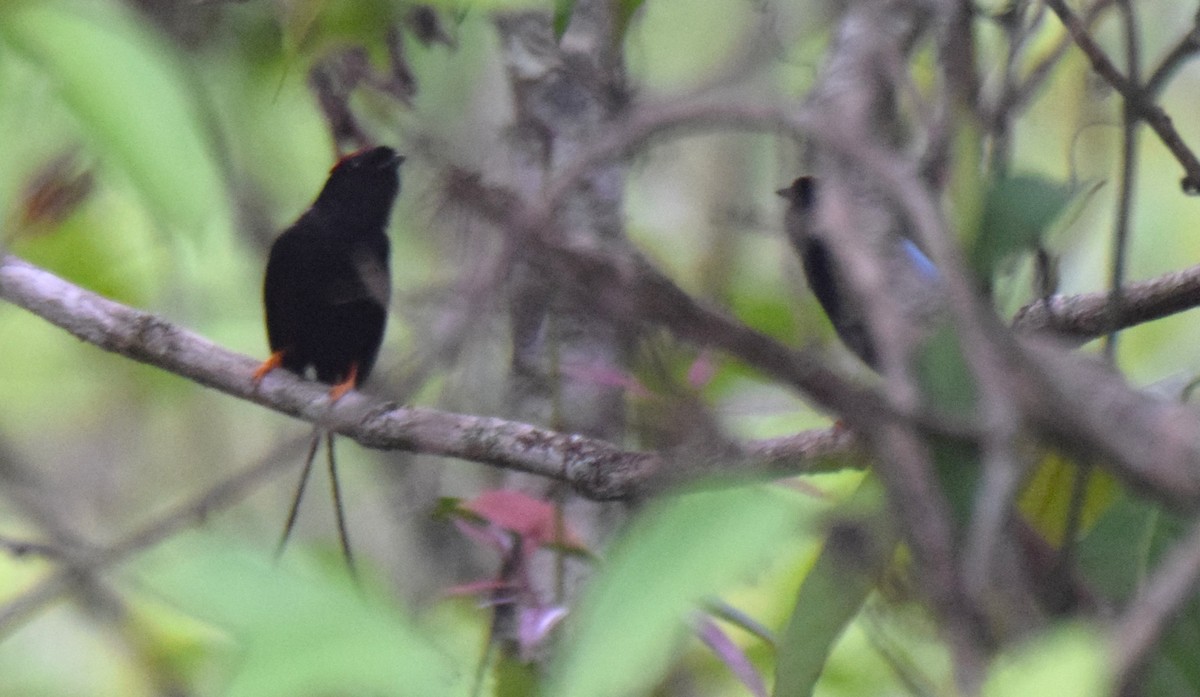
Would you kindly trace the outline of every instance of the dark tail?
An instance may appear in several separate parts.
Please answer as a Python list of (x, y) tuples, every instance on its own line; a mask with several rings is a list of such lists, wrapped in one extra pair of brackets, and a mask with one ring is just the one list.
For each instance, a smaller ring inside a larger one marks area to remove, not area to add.
[(311, 442), (306, 457), (303, 469), (283, 531), (275, 552), (276, 560), (281, 556), (287, 544), (295, 524), (300, 506), (312, 468), (318, 446), (323, 432), (319, 427), (315, 427), (313, 433)]
[(327, 433), (327, 446), (328, 464), (331, 486), (331, 490), (340, 544), (349, 573), (357, 582), (358, 576), (346, 524), (342, 499), (337, 471), (334, 447), (334, 433)]
[(339, 539), (344, 559), (351, 575), (357, 580), (357, 572), (349, 539), (337, 470), (334, 446), (334, 435), (315, 427), (301, 476), (293, 498), (285, 526), (275, 552), (276, 559), (281, 556), (289, 540), (297, 519), (299, 510), (313, 466), (317, 449), (324, 434), (327, 444), (327, 456), (333, 502)]

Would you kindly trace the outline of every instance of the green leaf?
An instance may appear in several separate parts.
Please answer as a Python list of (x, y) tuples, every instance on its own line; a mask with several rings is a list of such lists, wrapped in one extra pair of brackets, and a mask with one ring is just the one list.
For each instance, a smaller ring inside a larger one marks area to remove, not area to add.
[(399, 686), (412, 695), (452, 694), (451, 688), (471, 672), (467, 666), (458, 666), (437, 648), (406, 615), (376, 597), (362, 597), (340, 567), (292, 569), (295, 563), (273, 566), (268, 552), (243, 550), (232, 544), (221, 544), (188, 536), (188, 544), (168, 550), (176, 553), (149, 574), (154, 588), (179, 606), (230, 631), (241, 650), (234, 677), (225, 694), (235, 697), (270, 697), (301, 694), (396, 694)]
[(1046, 178), (1034, 175), (1018, 175), (995, 181), (986, 194), (978, 236), (972, 250), (972, 259), (977, 273), (983, 278), (988, 278), (997, 264), (1019, 251), (1031, 249), (1037, 246), (1070, 202), (1073, 195), (1069, 188)]
[(953, 154), (950, 160), (951, 173), (947, 180), (950, 199), (953, 203), (951, 210), (953, 223), (960, 236), (963, 247), (972, 248), (979, 237), (984, 205), (987, 197), (987, 181), (983, 172), (983, 155), (981, 144), (984, 138), (978, 119), (962, 110), (955, 110)]
[(1130, 598), (1141, 588), (1150, 563), (1182, 529), (1173, 517), (1163, 513), (1156, 505), (1131, 496), (1119, 490), (1117, 498), (1080, 542), (1078, 551), (1080, 567), (1089, 583), (1105, 596), (1118, 604)]
[(874, 475), (868, 474), (829, 527), (830, 531), (826, 544), (800, 587), (792, 614), (779, 642), (775, 690), (775, 697), (804, 697), (812, 694), (836, 641), (857, 615), (890, 560), (899, 541), (898, 531), (892, 521), (882, 485)]
[(554, 664), (549, 687), (543, 693), (563, 697), (595, 697), (642, 694), (658, 681), (670, 663), (671, 647), (684, 635), (686, 617), (701, 599), (722, 591), (763, 563), (783, 536), (801, 534), (821, 505), (818, 501), (782, 489), (746, 488), (688, 493), (657, 501), (644, 511), (612, 550), (609, 563), (587, 591), (572, 619), (572, 630)]
[[(1163, 510), (1156, 505), (1126, 494), (1114, 503), (1082, 542), (1080, 549), (1080, 563), (1090, 584), (1118, 604), (1123, 604), (1143, 590), (1149, 570), (1162, 563), (1163, 557), (1190, 534), (1193, 523), (1191, 519)], [(1200, 644), (1200, 595), (1193, 593), (1187, 602), (1173, 614), (1171, 622), (1150, 658), (1140, 684), (1144, 694), (1165, 697), (1193, 697), (1200, 693), (1200, 664), (1195, 660), (1196, 646)]]
[[(949, 415), (962, 419), (971, 417), (976, 411), (977, 387), (957, 334), (952, 326), (943, 321), (931, 334), (917, 353), (915, 369), (924, 399), (937, 413)], [(952, 509), (956, 523), (964, 527), (972, 519), (979, 477), (979, 454), (975, 445), (951, 439), (934, 436), (928, 439), (940, 487)]]
[(979, 448), (974, 444), (948, 438), (934, 436), (929, 438), (928, 442), (934, 463), (935, 471), (940, 489), (950, 507), (956, 528), (964, 529), (975, 516), (981, 473)]
[(1080, 626), (1069, 626), (1040, 637), (997, 659), (985, 682), (982, 694), (986, 697), (1027, 697), (1031, 695), (1053, 695), (1057, 697), (1089, 697), (1109, 694), (1111, 678), (1108, 673), (1110, 662), (1105, 645), (1098, 631)]
[[(1018, 500), (1019, 507), (1024, 517), (1048, 542), (1057, 547), (1062, 544), (1075, 480), (1079, 473), (1079, 465), (1058, 450), (1047, 450), (1043, 454), (1033, 474)], [(1080, 518), (1080, 532), (1087, 532), (1114, 501), (1119, 487), (1113, 476), (1100, 469), (1092, 468), (1089, 477)]]
[(537, 668), (534, 664), (522, 661), (517, 656), (507, 655), (499, 655), (495, 669), (495, 697), (535, 697), (540, 694), (538, 690)]
[(92, 3), (21, 2), (6, 4), (0, 12), (0, 40), (15, 48), (50, 78), (97, 151), (122, 169), (160, 220), (184, 229), (198, 229), (224, 208), (222, 177), (214, 161), (193, 94), (186, 87), (191, 83), (176, 55), (156, 37), (143, 29), (115, 3)]
[(633, 16), (641, 7), (644, 3), (644, 0), (619, 0), (616, 7), (617, 14), (614, 34), (616, 43), (620, 44), (623, 40)]
[(388, 0), (356, 0), (352, 2), (331, 2), (327, 0), (291, 0), (274, 4), (281, 37), (285, 65), (302, 68), (295, 65), (303, 55), (316, 60), (330, 50), (344, 48), (347, 44), (360, 45), (369, 49), (381, 49), (386, 33), (384, 29), (400, 20), (405, 6)]
[(958, 335), (950, 324), (943, 322), (938, 324), (917, 352), (915, 371), (926, 402), (942, 413), (966, 417), (974, 413), (977, 400), (977, 390), (971, 370), (963, 354)]
[(156, 283), (161, 277), (159, 269), (168, 266), (160, 250), (156, 250), (153, 244), (128, 231), (120, 235), (107, 233), (121, 223), (132, 229), (129, 218), (107, 217), (91, 209), (62, 225), (52, 233), (14, 241), (11, 250), (30, 262), (53, 270), (58, 275), (104, 296), (127, 304), (142, 305), (151, 297)]
[(328, 0), (294, 0), (276, 5), (285, 54), (287, 58), (286, 63), (291, 64), (309, 40), (319, 18), (328, 4)]

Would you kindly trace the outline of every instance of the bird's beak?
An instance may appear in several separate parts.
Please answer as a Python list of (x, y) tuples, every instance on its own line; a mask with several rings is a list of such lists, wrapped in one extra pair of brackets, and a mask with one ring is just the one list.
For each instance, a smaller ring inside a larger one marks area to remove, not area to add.
[(784, 188), (782, 189), (776, 190), (776, 194), (781, 197), (787, 199), (790, 197), (790, 188)]
[(392, 159), (390, 166), (397, 167), (404, 162), (405, 162), (406, 158), (404, 155), (396, 154)]

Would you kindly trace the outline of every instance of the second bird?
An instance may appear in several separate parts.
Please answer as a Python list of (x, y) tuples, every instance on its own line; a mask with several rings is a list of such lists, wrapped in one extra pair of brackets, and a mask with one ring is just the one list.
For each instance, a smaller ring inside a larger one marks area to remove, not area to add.
[[(878, 369), (877, 343), (871, 333), (862, 299), (855, 292), (838, 260), (824, 237), (816, 215), (820, 188), (815, 177), (803, 176), (794, 180), (791, 186), (775, 192), (789, 202), (785, 213), (784, 229), (802, 264), (807, 282), (842, 342), (860, 359), (870, 367)], [(887, 275), (889, 291), (906, 300), (911, 326), (927, 326), (940, 307), (938, 269), (912, 240), (902, 235), (890, 236), (883, 267)]]

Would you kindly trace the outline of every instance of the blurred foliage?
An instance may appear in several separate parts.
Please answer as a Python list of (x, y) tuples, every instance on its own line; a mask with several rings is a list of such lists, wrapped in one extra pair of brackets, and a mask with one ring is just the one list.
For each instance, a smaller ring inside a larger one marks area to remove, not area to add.
[(228, 657), (236, 667), (223, 693), (243, 697), (262, 697), (339, 691), (387, 693), (402, 684), (413, 694), (453, 694), (460, 691), (453, 686), (470, 673), (462, 659), (446, 654), (408, 614), (389, 605), (383, 586), (361, 593), (332, 559), (324, 566), (276, 567), (258, 550), (241, 548), (235, 541), (211, 537), (195, 540), (184, 537), (150, 558), (143, 573), (147, 582), (173, 606), (225, 629), (242, 650)]
[(997, 179), (987, 191), (975, 241), (971, 249), (972, 267), (981, 278), (989, 279), (999, 265), (1018, 253), (1031, 251), (1042, 245), (1053, 222), (1065, 209), (1070, 200), (1070, 192), (1062, 185), (1043, 177), (1028, 175), (1017, 175)]
[(778, 490), (734, 489), (721, 491), (688, 493), (663, 499), (647, 509), (610, 550), (607, 564), (576, 610), (571, 634), (555, 662), (556, 669), (545, 694), (587, 697), (620, 694), (643, 694), (664, 676), (672, 658), (669, 648), (681, 640), (682, 622), (700, 599), (721, 591), (762, 564), (770, 556), (780, 536), (797, 534), (808, 527), (821, 502), (814, 498)]
[(52, 3), (10, 3), (3, 11), (0, 40), (40, 72), (39, 78), (54, 86), (63, 103), (69, 108), (84, 135), (93, 143), (101, 145), (107, 159), (122, 170), (164, 224), (186, 233), (200, 232), (222, 211), (222, 177), (212, 157), (206, 125), (179, 55), (171, 51), (162, 38), (146, 30), (130, 13), (110, 3), (74, 4)]
[[(1149, 570), (1159, 563), (1174, 544), (1183, 540), (1195, 522), (1123, 493), (1116, 499), (1083, 540), (1080, 551), (1080, 564), (1085, 574), (1105, 596), (1122, 603), (1131, 600), (1142, 591)], [(1176, 614), (1140, 683), (1146, 694), (1161, 697), (1183, 697), (1196, 694), (1200, 679), (1200, 668), (1194, 660), (1195, 647), (1200, 640), (1200, 595), (1193, 593), (1191, 598)]]
[(1000, 658), (991, 673), (982, 693), (986, 697), (1015, 697), (1019, 695), (1056, 695), (1062, 697), (1083, 697), (1106, 694), (1110, 688), (1105, 649), (1099, 635), (1093, 628), (1068, 626), (1050, 634), (1036, 639)]
[[(251, 356), (265, 353), (258, 288), (270, 236), (303, 210), (324, 178), (336, 148), (306, 78), (314, 63), (347, 46), (363, 46), (372, 70), (386, 70), (389, 26), (408, 23), (413, 4), (384, 1), (217, 2), (10, 0), (0, 3), (0, 121), (6, 163), (0, 169), (0, 246), (106, 296), (155, 312)], [(485, 647), (489, 613), (441, 591), (491, 570), (492, 561), (432, 516), (439, 495), (468, 499), (496, 481), (485, 467), (347, 447), (342, 455), (352, 533), (366, 563), (367, 588), (357, 592), (338, 565), (331, 515), (312, 495), (298, 529), (303, 542), (276, 566), (269, 559), (291, 489), (280, 481), (106, 577), (106, 595), (54, 605), (0, 636), (0, 695), (278, 695), (348, 693), (469, 694)], [(889, 510), (857, 471), (769, 487), (684, 493), (646, 504), (599, 564), (601, 572), (561, 631), (564, 642), (549, 679), (529, 674), (485, 675), (485, 686), (545, 686), (544, 695), (651, 694), (677, 683), (699, 695), (745, 694), (728, 669), (685, 632), (695, 601), (718, 595), (778, 632), (776, 647), (731, 626), (729, 632), (764, 675), (780, 675), (780, 693), (837, 697), (955, 691), (949, 654), (924, 612), (841, 573), (849, 520), (887, 540)], [(93, 348), (11, 306), (0, 305), (0, 537), (40, 541), (53, 535), (45, 516), (88, 542), (104, 545), (226, 477), (308, 426)], [(439, 302), (474, 245), (444, 215), (438, 172), (447, 162), (479, 167), (501, 159), (511, 101), (489, 12), (503, 8), (574, 9), (573, 1), (439, 0), (430, 3), (452, 44), (407, 40), (405, 57), (419, 87), (408, 105), (378, 90), (358, 89), (350, 102), (369, 133), (410, 155), (393, 228), (397, 308), (371, 389), (396, 400), (498, 413), (508, 358), (500, 316), (474, 323), (471, 348), (426, 381), (417, 395), (399, 394), (412, 355), (436, 334)], [(821, 342), (847, 370), (866, 371), (837, 345), (778, 230), (781, 205), (772, 192), (803, 169), (795, 147), (783, 137), (716, 132), (656, 143), (632, 159), (625, 191), (627, 230), (636, 244), (682, 286), (764, 332), (792, 344)], [(1103, 288), (1115, 187), (1095, 185), (1077, 214), (1063, 215), (1075, 183), (1112, 181), (1120, 137), (1112, 95), (1095, 89), (1086, 60), (1070, 51), (1012, 130), (1011, 179), (980, 173), (979, 133), (963, 122), (954, 150), (953, 213), (982, 270), (1037, 240), (1061, 260), (1064, 292)], [(810, 87), (828, 40), (829, 3), (805, 0), (743, 3), (620, 0), (618, 25), (635, 94), (678, 93), (725, 78), (793, 97)], [(1098, 478), (1088, 499), (1080, 561), (1097, 591), (1117, 602), (1133, 596), (1149, 568), (1181, 533), (1183, 522)], [(684, 393), (734, 437), (768, 437), (830, 422), (794, 394), (721, 356), (705, 381), (688, 382), (695, 352), (663, 350), (652, 397)], [(987, 678), (986, 695), (1103, 694), (1106, 679), (1098, 630), (1069, 624), (1006, 655)], [(1200, 257), (1175, 163), (1147, 136), (1137, 185), (1131, 277), (1144, 279)], [(1199, 369), (1200, 324), (1184, 314), (1126, 332), (1120, 366), (1139, 385)], [(1200, 634), (1200, 603), (1187, 606), (1148, 673), (1147, 695), (1200, 695), (1194, 652)], [(968, 409), (974, 401), (954, 336), (938, 336), (923, 359), (921, 383), (948, 410)], [(1022, 510), (1056, 543), (1073, 464), (1051, 453), (1026, 489)], [(1160, 56), (1190, 23), (1194, 8), (1150, 0), (1139, 5), (1147, 56)], [(1185, 68), (1162, 102), (1188, 142), (1200, 142), (1200, 74)], [(0, 555), (0, 604), (22, 597), (57, 566), (35, 556)], [(946, 492), (964, 517), (975, 487), (972, 453), (943, 457)], [(999, 66), (1003, 47), (995, 23), (978, 21), (980, 66)], [(1062, 31), (1048, 20), (1030, 42), (1025, 69), (1052, 50)], [(1031, 283), (1006, 285), (1005, 307), (1033, 296)], [(37, 516), (28, 500), (50, 502)], [(1100, 40), (1119, 45), (1105, 24)]]
[(777, 664), (775, 688), (778, 694), (791, 695), (811, 694), (828, 662), (832, 649), (847, 627), (859, 613), (893, 556), (899, 541), (891, 521), (882, 486), (873, 475), (867, 475), (858, 488), (827, 521), (824, 546), (800, 586), (793, 611), (779, 641), (778, 655), (792, 657)]
[[(1076, 484), (1076, 477), (1081, 476), (1079, 466), (1060, 451), (1048, 450), (1043, 455), (1030, 480), (1026, 485), (1018, 504), (1023, 515), (1049, 543), (1057, 547), (1062, 544), (1066, 530), (1071, 493)], [(1105, 514), (1116, 499), (1119, 485), (1109, 473), (1089, 468), (1079, 524), (1082, 531), (1086, 532)]]

